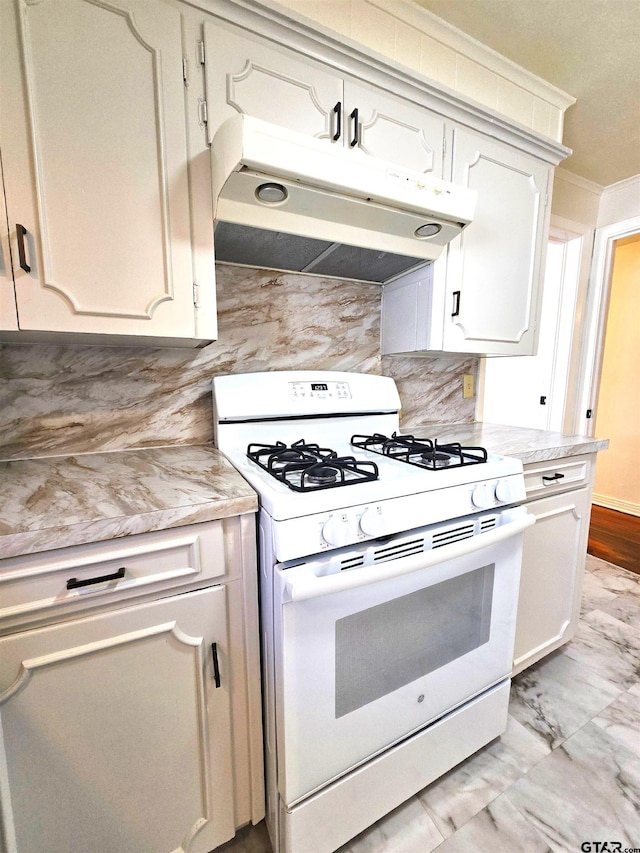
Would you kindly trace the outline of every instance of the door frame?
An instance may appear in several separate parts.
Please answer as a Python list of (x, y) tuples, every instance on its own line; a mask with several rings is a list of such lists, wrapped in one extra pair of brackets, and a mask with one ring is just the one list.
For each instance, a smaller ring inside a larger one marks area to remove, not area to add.
[[(598, 402), (601, 378), (605, 336), (608, 316), (615, 248), (615, 241), (640, 232), (640, 215), (632, 218), (601, 227), (596, 229), (585, 306), (583, 326), (585, 330), (582, 343), (576, 395), (575, 415), (572, 432), (589, 436), (593, 436), (595, 429), (595, 419), (593, 415)], [(586, 413), (589, 408), (592, 412), (592, 418), (587, 418)], [(576, 315), (576, 323), (581, 319)]]

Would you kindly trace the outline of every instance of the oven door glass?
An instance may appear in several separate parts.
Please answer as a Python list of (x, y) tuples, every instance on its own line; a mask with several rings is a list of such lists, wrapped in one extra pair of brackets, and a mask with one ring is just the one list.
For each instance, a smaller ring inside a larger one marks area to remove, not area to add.
[(514, 536), (495, 544), (449, 560), (443, 547), (443, 562), (386, 580), (299, 601), (286, 601), (285, 588), (293, 573), (306, 567), (276, 568), (276, 586), (280, 592), (280, 624), (276, 634), (276, 701), (279, 712), (278, 755), (280, 792), (288, 806), (510, 675), (512, 661), (522, 536)]

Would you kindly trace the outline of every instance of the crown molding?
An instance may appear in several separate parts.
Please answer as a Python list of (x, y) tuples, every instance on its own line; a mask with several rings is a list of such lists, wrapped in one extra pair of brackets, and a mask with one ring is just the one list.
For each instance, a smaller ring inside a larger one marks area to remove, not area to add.
[(555, 169), (555, 179), (560, 180), (601, 197), (605, 187), (561, 167)]
[(489, 70), (563, 111), (576, 102), (576, 98), (541, 78), (450, 24), (411, 0), (396, 0), (391, 4), (386, 0), (364, 0), (371, 5), (391, 15), (406, 24), (413, 27), (447, 47), (463, 55)]

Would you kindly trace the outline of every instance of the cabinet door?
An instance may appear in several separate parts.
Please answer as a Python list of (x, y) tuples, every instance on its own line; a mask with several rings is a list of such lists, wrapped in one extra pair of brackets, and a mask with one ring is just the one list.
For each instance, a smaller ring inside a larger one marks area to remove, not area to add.
[(221, 24), (205, 23), (206, 83), (209, 139), (212, 140), (218, 127), (228, 118), (239, 113), (249, 115), (318, 138), (333, 141), (333, 136), (337, 134), (341, 120), (343, 79), (310, 60), (300, 58), (294, 53), (283, 48), (274, 48), (260, 40), (253, 39)]
[(442, 178), (445, 125), (442, 118), (403, 99), (392, 97), (377, 89), (350, 81), (345, 81), (345, 128), (343, 136), (348, 147), (354, 141), (366, 153), (391, 162), (403, 168), (428, 174), (438, 178)]
[(590, 508), (590, 495), (587, 487), (527, 503), (527, 509), (536, 516), (536, 524), (525, 532), (514, 656), (514, 675), (571, 639), (579, 613), (580, 596), (586, 553), (586, 545)]
[(8, 215), (12, 236), (18, 223), (24, 227), (28, 273), (14, 262), (19, 327), (23, 330), (195, 338), (180, 12), (157, 0), (48, 0), (11, 2), (2, 4), (2, 74), (3, 84), (2, 147)]
[(536, 353), (536, 330), (546, 234), (548, 230), (547, 197), (550, 169), (548, 165), (505, 144), (465, 129), (457, 128), (454, 132), (453, 167), (452, 181), (479, 191), (475, 219), (450, 246), (447, 264), (447, 303), (444, 327), (444, 349), (450, 351), (513, 355), (528, 355)]
[[(18, 330), (14, 284), (9, 243), (8, 225), (4, 195), (0, 195), (0, 330)], [(2, 178), (2, 160), (0, 156), (0, 191), (3, 185)]]
[[(1, 809), (8, 849), (21, 853), (67, 853), (72, 850), (105, 853), (205, 853), (230, 838), (235, 833), (231, 789), (228, 648), (224, 586), (212, 588), (6, 637), (0, 640), (0, 759), (4, 784), (0, 787)], [(211, 643), (217, 643), (221, 687), (216, 686)]]

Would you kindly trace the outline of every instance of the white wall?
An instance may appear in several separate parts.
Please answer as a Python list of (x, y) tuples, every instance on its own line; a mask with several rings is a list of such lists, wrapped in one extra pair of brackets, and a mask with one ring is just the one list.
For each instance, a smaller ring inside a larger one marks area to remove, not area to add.
[(640, 516), (640, 408), (638, 370), (640, 359), (640, 337), (638, 333), (638, 319), (640, 315), (640, 234), (618, 241), (615, 252), (596, 424), (597, 435), (610, 438), (609, 450), (599, 455), (594, 488), (594, 503)]
[(554, 175), (554, 181), (552, 201), (552, 214), (574, 222), (593, 227), (597, 226), (601, 198), (604, 188), (598, 184), (594, 183), (561, 168), (556, 168)]

